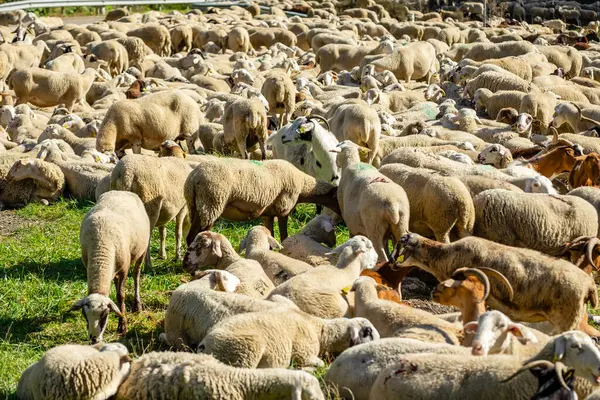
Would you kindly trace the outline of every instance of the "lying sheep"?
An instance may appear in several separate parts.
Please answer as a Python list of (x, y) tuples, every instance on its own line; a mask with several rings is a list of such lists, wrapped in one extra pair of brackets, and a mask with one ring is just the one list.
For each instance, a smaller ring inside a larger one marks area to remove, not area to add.
[(297, 310), (290, 309), (250, 313), (233, 316), (221, 322), (212, 328), (199, 346), (199, 351), (213, 356), (220, 361), (236, 367), (255, 368), (287, 368), (291, 362), (301, 367), (322, 368), (325, 364), (319, 356), (328, 353), (339, 353), (351, 346), (379, 339), (379, 333), (366, 318), (351, 318), (322, 319)]
[(567, 196), (557, 196), (511, 192), (503, 190), (496, 189), (482, 192), (473, 199), (476, 217), (474, 231), (475, 235), (507, 245), (528, 248), (552, 255), (559, 255), (563, 245), (578, 237), (585, 236), (594, 236), (598, 234), (598, 216), (595, 208), (586, 201), (577, 197)]
[(359, 147), (350, 141), (342, 141), (335, 150), (338, 154), (337, 163), (342, 171), (338, 192), (338, 200), (343, 217), (352, 235), (364, 235), (372, 241), (380, 261), (388, 261), (386, 252), (388, 240), (396, 242), (403, 233), (408, 232), (410, 208), (408, 199), (403, 188), (377, 171), (374, 167), (360, 162)]
[(116, 399), (121, 400), (142, 400), (154, 397), (167, 398), (174, 400), (183, 400), (190, 397), (199, 399), (210, 398), (220, 398), (234, 400), (241, 400), (253, 398), (291, 398), (311, 400), (325, 400), (324, 396), (315, 377), (306, 372), (281, 369), (245, 369), (228, 366), (207, 355), (197, 354), (165, 352), (152, 352), (141, 357), (133, 363), (129, 377), (120, 387)]
[(310, 221), (297, 233), (287, 238), (281, 243), (282, 247), (280, 253), (315, 266), (332, 263), (330, 259), (326, 254), (331, 252), (331, 247), (335, 247), (336, 241), (335, 228), (333, 218), (327, 215), (322, 214), (317, 216)]
[[(82, 261), (87, 270), (88, 282), (88, 295), (72, 305), (71, 311), (82, 309), (87, 323), (88, 337), (92, 343), (100, 342), (107, 325), (109, 311), (113, 312), (119, 316), (118, 332), (123, 335), (127, 330), (125, 311), (125, 285), (130, 265), (134, 263), (134, 284), (135, 288), (133, 312), (141, 311), (140, 284), (141, 265), (147, 250), (150, 237), (150, 223), (142, 202), (136, 194), (122, 191), (111, 191), (102, 195), (95, 206), (87, 213), (82, 222), (80, 232), (80, 243), (82, 250)], [(110, 285), (114, 278), (118, 307), (110, 298)]]
[(11, 187), (7, 185), (13, 182), (27, 181), (28, 185), (33, 186), (28, 194), (28, 202), (38, 202), (43, 204), (47, 204), (56, 200), (63, 192), (65, 185), (65, 180), (64, 175), (59, 167), (54, 164), (37, 159), (29, 159), (25, 158), (15, 162), (10, 169), (6, 177), (5, 187), (3, 189), (8, 191)]
[(69, 73), (61, 73), (37, 68), (18, 70), (11, 75), (9, 85), (15, 92), (18, 99), (16, 104), (23, 104), (28, 102), (41, 107), (50, 107), (62, 104), (71, 112), (75, 104), (83, 104), (87, 92), (90, 88), (97, 74), (94, 69), (88, 68), (80, 75)]
[(409, 225), (410, 231), (428, 235), (433, 233), (437, 241), (450, 243), (450, 233), (454, 230), (456, 237), (461, 238), (472, 234), (475, 221), (475, 211), (471, 197), (466, 187), (458, 178), (437, 176), (419, 169), (408, 167), (401, 164), (389, 164), (381, 167), (380, 172), (402, 187), (407, 195), (410, 206), (410, 221)]
[(331, 252), (339, 256), (336, 266), (328, 265), (323, 265), (309, 270), (304, 273), (294, 277), (277, 287), (270, 293), (269, 298), (280, 295), (293, 301), (303, 311), (322, 318), (338, 318), (349, 314), (350, 307), (342, 292), (344, 288), (350, 287), (364, 269), (374, 269), (377, 257), (371, 242), (363, 236), (357, 235)]
[(122, 343), (103, 343), (93, 346), (71, 345), (59, 346), (47, 351), (40, 360), (26, 369), (19, 380), (17, 391), (18, 398), (25, 400), (42, 400), (76, 398), (84, 398), (95, 399), (108, 398), (114, 395), (129, 373), (131, 364), (127, 349)]
[(303, 273), (311, 269), (310, 265), (302, 261), (274, 252), (275, 249), (279, 250), (283, 248), (271, 235), (270, 231), (263, 226), (256, 226), (249, 230), (246, 236), (240, 244), (239, 251), (246, 250), (246, 257), (259, 262), (266, 274), (276, 286), (295, 276)]
[(109, 108), (103, 121), (96, 139), (96, 149), (101, 152), (111, 152), (124, 150), (125, 148), (132, 147), (134, 153), (141, 154), (141, 148), (152, 149), (157, 149), (164, 140), (187, 139), (188, 147), (192, 148), (191, 137), (197, 131), (202, 120), (197, 103), (187, 95), (178, 92), (166, 91), (153, 94), (134, 100), (127, 100), (116, 103)]

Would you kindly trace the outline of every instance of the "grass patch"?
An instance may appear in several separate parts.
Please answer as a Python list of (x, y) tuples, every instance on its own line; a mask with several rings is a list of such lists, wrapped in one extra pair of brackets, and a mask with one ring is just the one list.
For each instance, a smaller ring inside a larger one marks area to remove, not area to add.
[[(15, 213), (28, 223), (8, 237), (0, 236), (0, 365), (0, 398), (8, 398), (14, 395), (18, 379), (26, 367), (40, 358), (45, 351), (56, 346), (69, 343), (87, 344), (87, 332), (81, 314), (68, 311), (72, 304), (87, 293), (86, 273), (80, 258), (79, 227), (84, 214), (92, 207), (93, 203), (64, 200), (50, 206), (31, 204)], [(159, 242), (157, 231), (153, 232), (151, 246), (153, 265), (151, 269), (142, 271), (141, 293), (144, 310), (138, 314), (128, 313), (128, 333), (123, 338), (116, 335), (117, 319), (111, 315), (104, 337), (105, 341), (119, 341), (127, 346), (134, 357), (150, 351), (161, 349), (158, 337), (162, 331), (161, 324), (172, 291), (180, 284), (185, 275), (180, 263), (175, 259), (174, 224), (169, 224), (167, 228), (167, 260), (158, 259)], [(227, 236), (236, 249), (249, 228), (261, 222), (257, 220), (243, 223), (219, 221), (213, 230)], [(288, 221), (290, 236), (302, 228), (316, 213), (313, 205), (300, 205)], [(133, 279), (129, 276), (127, 284), (127, 307), (131, 304), (133, 297)], [(338, 244), (348, 239), (346, 228), (337, 228)], [(115, 299), (114, 286), (110, 297)]]

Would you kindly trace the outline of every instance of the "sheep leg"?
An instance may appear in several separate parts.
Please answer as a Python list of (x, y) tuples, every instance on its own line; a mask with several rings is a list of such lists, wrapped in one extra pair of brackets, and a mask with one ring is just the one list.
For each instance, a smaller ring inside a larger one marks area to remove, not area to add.
[(188, 230), (189, 228), (189, 221), (187, 218), (187, 208), (183, 207), (179, 214), (176, 217), (176, 230), (175, 234), (176, 242), (176, 251), (177, 259), (181, 261), (183, 259), (182, 248), (182, 240), (184, 228), (184, 224), (185, 226), (187, 220)]
[(579, 323), (578, 329), (593, 337), (600, 337), (600, 332), (588, 323), (588, 318), (587, 311)]
[(136, 154), (141, 154), (141, 144), (136, 144), (138, 143), (134, 144), (133, 143), (132, 150), (135, 155)]
[(246, 138), (244, 137), (243, 139), (239, 139), (235, 142), (237, 142), (238, 150), (239, 151), (242, 158), (245, 159), (249, 159), (248, 154), (246, 150)]
[(160, 247), (159, 258), (164, 260), (165, 258), (166, 260), (166, 226), (162, 226), (158, 227), (160, 240)]
[(434, 229), (434, 235), (437, 241), (439, 242), (446, 243), (450, 243), (450, 231), (448, 230), (444, 232), (445, 231), (435, 231)]
[(266, 148), (265, 143), (264, 141), (260, 141), (260, 143), (261, 157), (263, 161), (266, 160)]
[(264, 217), (264, 225), (270, 232), (272, 237), (273, 235), (274, 237), (274, 217)]
[(145, 266), (147, 269), (151, 269), (152, 268), (152, 264), (150, 252), (150, 242), (149, 240), (147, 250), (144, 258), (145, 262)]
[(288, 236), (288, 216), (278, 216), (278, 221), (280, 236), (280, 240), (281, 242), (285, 240)]
[(385, 231), (387, 228), (387, 224), (378, 223), (374, 221), (370, 221), (369, 225), (368, 225), (366, 230), (367, 236), (372, 242), (375, 250), (378, 256), (378, 262), (387, 262), (388, 258), (386, 250), (387, 244), (387, 236)]
[(134, 312), (138, 312), (142, 311), (142, 305), (140, 293), (140, 283), (141, 265), (144, 258), (139, 258), (141, 259), (137, 260), (134, 266), (134, 301), (132, 311)]
[[(123, 274), (119, 274), (114, 278), (114, 282), (116, 289), (116, 293), (117, 303), (119, 307), (120, 313), (124, 316), (126, 311), (125, 304), (125, 277)], [(125, 317), (119, 317), (119, 321), (117, 331), (118, 334), (122, 335), (127, 332), (127, 325)]]

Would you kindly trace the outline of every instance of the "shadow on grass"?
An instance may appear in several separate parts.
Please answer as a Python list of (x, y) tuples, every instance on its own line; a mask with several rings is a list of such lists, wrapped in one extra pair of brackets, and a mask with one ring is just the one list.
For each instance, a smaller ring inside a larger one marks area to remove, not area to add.
[(81, 280), (86, 280), (86, 272), (79, 257), (75, 259), (63, 259), (56, 261), (42, 264), (38, 262), (30, 261), (23, 263), (19, 263), (12, 265), (7, 265), (2, 268), (5, 277), (11, 279), (16, 279), (34, 276), (40, 279), (60, 282), (64, 281)]
[(41, 332), (45, 327), (45, 325), (58, 319), (55, 317), (48, 317), (22, 318), (18, 319), (10, 318), (0, 318), (0, 332), (8, 338), (10, 338), (11, 342), (16, 343), (25, 342), (27, 339), (27, 335), (34, 333)]

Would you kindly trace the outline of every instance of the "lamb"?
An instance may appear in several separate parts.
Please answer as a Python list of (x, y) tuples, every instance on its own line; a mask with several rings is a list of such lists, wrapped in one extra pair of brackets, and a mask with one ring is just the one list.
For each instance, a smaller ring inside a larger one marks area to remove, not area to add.
[(296, 92), (294, 84), (290, 77), (285, 73), (274, 71), (266, 76), (266, 78), (262, 86), (261, 93), (267, 100), (269, 104), (269, 110), (274, 115), (280, 114), (279, 123), (279, 130), (284, 125), (288, 124), (295, 108), (295, 96)]
[(219, 217), (235, 220), (246, 220), (262, 216), (278, 216), (281, 240), (287, 239), (287, 217), (297, 203), (314, 202), (327, 207), (339, 213), (339, 207), (335, 198), (337, 187), (325, 182), (320, 182), (296, 169), (292, 164), (282, 160), (268, 160), (263, 162), (229, 159), (219, 159), (209, 156), (203, 156), (185, 183), (184, 192), (191, 219), (191, 226), (187, 239), (188, 246), (198, 233), (210, 229)]
[(96, 149), (101, 152), (110, 152), (119, 151), (131, 146), (135, 154), (141, 154), (141, 148), (157, 149), (163, 141), (168, 139), (175, 140), (185, 137), (189, 148), (193, 148), (191, 141), (192, 135), (197, 131), (202, 120), (197, 103), (190, 97), (183, 93), (171, 91), (166, 91), (145, 96), (139, 99), (120, 101), (109, 108), (103, 121), (96, 139)]
[(169, 32), (167, 28), (159, 24), (149, 23), (151, 24), (146, 24), (139, 28), (128, 31), (127, 36), (137, 37), (143, 40), (146, 45), (156, 54), (161, 57), (169, 56), (171, 51), (172, 44)]
[(283, 248), (271, 235), (270, 231), (263, 226), (256, 226), (249, 230), (246, 236), (240, 244), (239, 251), (246, 250), (246, 257), (256, 261), (260, 264), (268, 277), (276, 286), (286, 281), (292, 277), (303, 273), (312, 269), (311, 265), (276, 252), (270, 250), (277, 249), (279, 250)]
[(62, 104), (71, 112), (76, 103), (83, 104), (87, 92), (90, 88), (97, 74), (94, 69), (88, 68), (80, 75), (68, 73), (62, 73), (36, 68), (20, 70), (15, 71), (11, 76), (9, 82), (9, 86), (14, 90), (17, 97), (17, 105), (29, 102), (37, 106), (44, 107), (50, 107)]
[(376, 111), (369, 107), (367, 103), (361, 101), (356, 103), (342, 104), (336, 107), (331, 107), (327, 113), (327, 117), (331, 126), (331, 131), (339, 141), (349, 140), (360, 146), (366, 147), (369, 151), (365, 158), (368, 163), (372, 163), (378, 151), (378, 145), (381, 134), (381, 123)]
[[(315, 217), (304, 226), (301, 231), (287, 238), (281, 244), (283, 247), (279, 253), (307, 263), (313, 266), (317, 266), (327, 264), (333, 264), (330, 256), (325, 255), (331, 252), (331, 247), (335, 247), (336, 241), (334, 219), (328, 215), (321, 214)], [(329, 247), (320, 244), (323, 243)]]
[(231, 145), (235, 143), (240, 154), (244, 159), (248, 159), (248, 148), (254, 146), (257, 142), (260, 146), (262, 159), (266, 160), (266, 150), (265, 143), (268, 137), (267, 126), (267, 117), (265, 109), (259, 99), (245, 99), (244, 98), (227, 103), (223, 119), (224, 132), (225, 132), (224, 138), (225, 144)]
[(421, 338), (418, 333), (414, 337), (410, 330), (421, 330), (427, 332), (426, 338), (428, 342), (433, 342), (453, 344), (460, 344), (459, 336), (462, 330), (454, 324), (443, 320), (425, 311), (388, 301), (378, 299), (376, 285), (376, 281), (370, 277), (364, 276), (357, 279), (351, 287), (355, 294), (355, 314), (358, 318), (367, 316), (382, 337), (404, 337)]
[(197, 270), (206, 267), (210, 266), (216, 269), (224, 269), (238, 278), (241, 282), (237, 292), (252, 297), (261, 299), (268, 295), (274, 287), (273, 283), (265, 273), (259, 263), (253, 260), (243, 259), (236, 253), (231, 244), (223, 235), (211, 232), (200, 232), (189, 246), (183, 262), (184, 269), (189, 272), (194, 276), (198, 273)]
[(398, 164), (389, 164), (382, 167), (379, 171), (404, 189), (410, 205), (410, 220), (409, 227), (410, 231), (429, 235), (432, 231), (437, 241), (450, 243), (450, 231), (454, 230), (458, 239), (472, 234), (475, 221), (475, 211), (471, 197), (467, 188), (458, 178), (437, 176), (419, 169), (409, 167)]
[(413, 79), (417, 80), (424, 79), (429, 84), (433, 75), (436, 73), (436, 65), (437, 61), (435, 49), (429, 42), (413, 42), (404, 47), (394, 50), (394, 52), (378, 60), (371, 62), (377, 72), (384, 70), (388, 70), (392, 71), (398, 80), (405, 80), (407, 84)]
[(26, 180), (33, 180), (33, 187), (29, 192), (27, 197), (29, 202), (37, 202), (48, 205), (47, 204), (56, 200), (63, 192), (65, 185), (65, 178), (60, 168), (54, 164), (37, 159), (29, 159), (25, 158), (15, 162), (10, 169), (6, 177), (5, 186), (3, 189), (8, 191), (11, 187), (9, 184)]
[[(148, 247), (150, 236), (150, 223), (142, 202), (136, 194), (122, 191), (109, 191), (101, 196), (96, 205), (87, 213), (82, 222), (80, 232), (80, 242), (82, 250), (82, 261), (87, 270), (88, 295), (73, 304), (70, 311), (81, 310), (87, 322), (88, 338), (93, 343), (101, 342), (108, 320), (108, 313), (112, 310), (119, 318), (118, 333), (123, 334), (127, 331), (125, 312), (125, 284), (130, 265), (134, 263), (134, 284), (135, 288), (133, 312), (140, 311), (142, 306), (140, 296), (140, 279), (141, 265)], [(110, 285), (114, 278), (119, 307), (108, 297), (110, 293)]]
[[(182, 252), (181, 245), (185, 222), (187, 218), (187, 209), (185, 199), (181, 189), (192, 169), (185, 161), (175, 157), (159, 158), (151, 156), (131, 154), (124, 157), (117, 164), (111, 174), (111, 190), (118, 190), (129, 191), (138, 195), (144, 206), (149, 218), (151, 231), (158, 227), (160, 238), (160, 258), (166, 258), (165, 242), (166, 238), (166, 224), (175, 219), (176, 252), (178, 261), (182, 259)], [(150, 249), (148, 249), (147, 254), (146, 266), (150, 268)]]
[(501, 110), (508, 107), (518, 109), (521, 105), (526, 94), (526, 93), (519, 91), (499, 91), (492, 93), (489, 89), (483, 88), (475, 90), (473, 97), (473, 101), (475, 104), (476, 111), (482, 111), (484, 108), (491, 119), (496, 119)]
[(80, 398), (99, 399), (113, 396), (129, 373), (131, 360), (128, 355), (128, 349), (121, 343), (104, 343), (93, 346), (71, 345), (58, 346), (47, 351), (40, 360), (26, 369), (20, 378), (17, 389), (17, 396), (24, 400)]
[(252, 47), (251, 44), (249, 35), (247, 30), (242, 27), (235, 27), (231, 29), (227, 35), (226, 40), (222, 47), (223, 51), (227, 49), (231, 50), (235, 53), (239, 52), (248, 53)]
[(470, 352), (469, 348), (439, 343), (433, 343), (407, 338), (383, 338), (379, 340), (351, 347), (338, 356), (330, 366), (324, 378), (326, 383), (336, 385), (343, 399), (368, 400), (370, 390), (381, 370), (393, 364), (404, 354), (426, 353), (443, 354), (461, 354), (466, 357)]
[(377, 259), (377, 255), (374, 250), (371, 241), (363, 236), (358, 235), (330, 252), (339, 256), (336, 266), (328, 265), (318, 266), (292, 278), (275, 288), (269, 295), (271, 299), (276, 295), (280, 295), (291, 300), (303, 311), (322, 318), (338, 318), (349, 314), (350, 307), (342, 292), (344, 288), (350, 287), (363, 270), (374, 268)]
[[(374, 384), (369, 398), (383, 400), (400, 398), (415, 399), (433, 398), (439, 394), (441, 390), (445, 390), (445, 396), (449, 399), (460, 399), (475, 396), (481, 399), (505, 399), (528, 398), (538, 390), (537, 380), (531, 374), (514, 377), (514, 373), (521, 366), (522, 360), (513, 356), (471, 357), (452, 355), (443, 355), (415, 354), (405, 356), (396, 364), (382, 371)], [(540, 352), (527, 362), (540, 360), (553, 361), (559, 360), (569, 367), (575, 368), (575, 374), (595, 385), (599, 370), (600, 352), (587, 335), (576, 331), (570, 331), (561, 335), (553, 337)], [(582, 396), (591, 392), (591, 385), (583, 383), (580, 387)], [(461, 382), (460, 385), (448, 386), (448, 382)]]
[(291, 362), (301, 367), (322, 368), (325, 364), (318, 356), (327, 353), (339, 353), (351, 346), (379, 339), (379, 333), (366, 318), (339, 318), (327, 320), (307, 314), (299, 310), (287, 309), (236, 315), (220, 322), (209, 331), (198, 348), (200, 352), (211, 355), (220, 361), (235, 367), (252, 368), (287, 368)]
[(482, 192), (473, 199), (476, 217), (474, 231), (475, 235), (507, 245), (527, 248), (540, 251), (547, 254), (558, 256), (564, 244), (580, 236), (594, 236), (598, 234), (598, 216), (594, 207), (585, 200), (571, 196), (562, 196), (511, 192), (499, 189), (495, 189)]
[(342, 171), (338, 192), (338, 199), (342, 215), (352, 235), (362, 234), (368, 237), (373, 243), (380, 261), (388, 261), (386, 252), (387, 242), (391, 238), (395, 243), (403, 233), (408, 232), (409, 222), (409, 203), (405, 192), (402, 187), (387, 178), (371, 166), (360, 162), (359, 147), (350, 141), (342, 141), (334, 151), (339, 153), (337, 162)]
[[(141, 357), (133, 363), (129, 377), (121, 386), (116, 398), (120, 400), (143, 400), (154, 396), (176, 400), (182, 400), (191, 397), (199, 399), (212, 398), (220, 398), (234, 400), (241, 400), (253, 398), (274, 398), (283, 399), (290, 398), (312, 400), (325, 400), (324, 396), (315, 377), (306, 372), (281, 369), (245, 369), (228, 366), (207, 355), (199, 354), (164, 352), (152, 352)], [(176, 389), (185, 387), (185, 392)]]
[(331, 70), (338, 72), (345, 70), (350, 70), (354, 67), (359, 65), (366, 56), (373, 55), (388, 54), (393, 51), (393, 44), (390, 40), (385, 40), (375, 46), (360, 46), (340, 44), (334, 43), (323, 46), (316, 53), (316, 62), (321, 67), (321, 71), (324, 72)]
[(559, 128), (565, 124), (567, 124), (573, 132), (578, 133), (592, 128), (600, 124), (597, 120), (600, 119), (600, 110), (594, 107), (590, 107), (582, 110), (580, 106), (574, 103), (560, 102), (554, 109), (553, 119), (550, 124), (552, 127)]
[[(416, 266), (432, 274), (440, 281), (450, 278), (456, 269), (469, 265), (475, 266), (482, 265), (502, 273), (511, 284), (515, 291), (513, 300), (508, 304), (506, 294), (492, 282), (488, 306), (508, 315), (511, 319), (533, 322), (549, 320), (559, 332), (579, 327), (593, 335), (595, 330), (587, 325), (586, 303), (590, 301), (595, 308), (597, 304), (597, 296), (595, 284), (591, 278), (568, 262), (547, 256), (533, 250), (510, 247), (473, 236), (461, 239), (450, 244), (441, 244), (414, 234), (403, 235), (392, 255), (394, 259), (400, 257), (396, 263), (396, 267)], [(540, 286), (539, 281), (545, 281), (544, 285)]]

